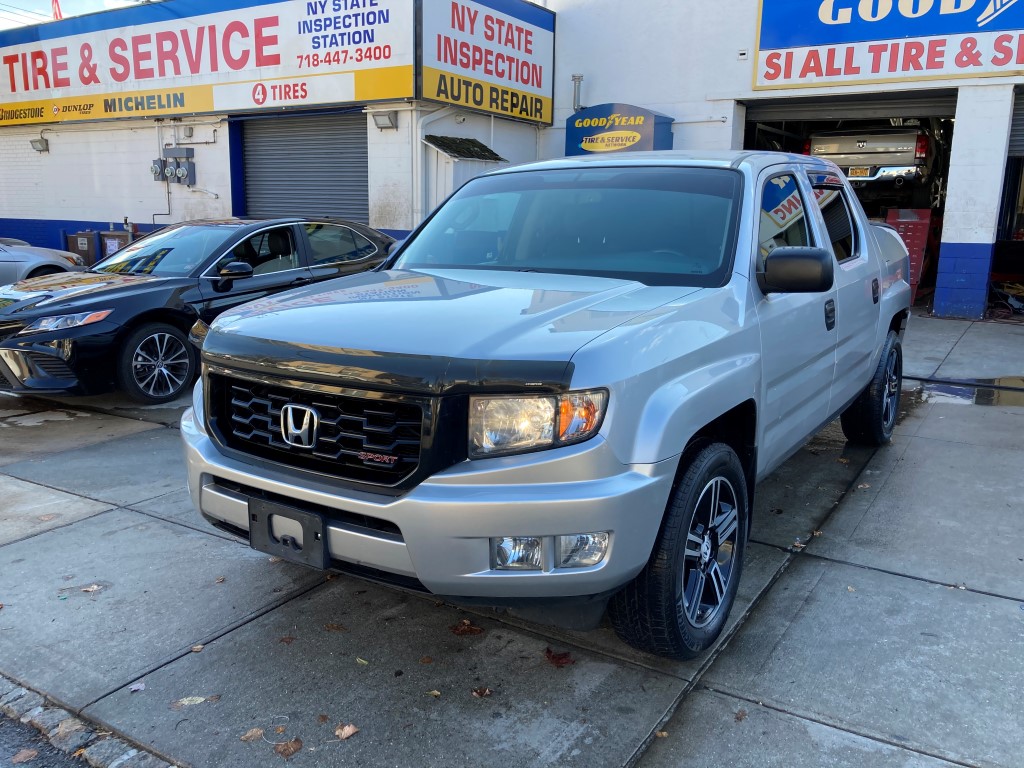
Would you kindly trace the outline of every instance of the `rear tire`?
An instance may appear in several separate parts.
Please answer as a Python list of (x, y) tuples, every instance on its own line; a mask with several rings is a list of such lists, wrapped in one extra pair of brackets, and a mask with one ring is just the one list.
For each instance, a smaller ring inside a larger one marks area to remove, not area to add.
[(899, 409), (902, 379), (902, 347), (896, 331), (889, 331), (874, 375), (870, 383), (858, 397), (841, 415), (841, 423), (844, 434), (850, 442), (875, 447), (888, 443), (892, 437)]
[(118, 362), (118, 381), (120, 389), (132, 399), (145, 404), (157, 404), (169, 402), (181, 396), (194, 380), (197, 367), (196, 354), (184, 333), (176, 327), (162, 323), (149, 323), (135, 330), (124, 343)]
[(609, 612), (613, 627), (623, 641), (642, 651), (678, 660), (692, 659), (712, 646), (724, 628), (738, 588), (747, 538), (748, 512), (747, 486), (743, 468), (734, 450), (721, 442), (700, 446), (684, 456), (681, 477), (666, 510), (664, 521), (648, 565), (636, 578), (610, 599)]

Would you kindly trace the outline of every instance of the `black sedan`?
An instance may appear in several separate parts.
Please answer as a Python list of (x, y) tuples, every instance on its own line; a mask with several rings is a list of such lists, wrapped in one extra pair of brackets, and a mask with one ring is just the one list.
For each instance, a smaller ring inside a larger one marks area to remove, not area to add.
[(142, 403), (163, 403), (179, 397), (194, 379), (198, 365), (198, 353), (188, 342), (187, 332), (198, 319), (208, 323), (225, 309), (290, 288), (371, 269), (382, 263), (394, 239), (366, 226), (344, 220), (293, 218), (257, 221), (251, 220), (198, 221), (169, 226), (133, 243), (84, 272), (50, 275), (0, 287), (0, 391), (30, 394), (96, 394), (119, 389)]

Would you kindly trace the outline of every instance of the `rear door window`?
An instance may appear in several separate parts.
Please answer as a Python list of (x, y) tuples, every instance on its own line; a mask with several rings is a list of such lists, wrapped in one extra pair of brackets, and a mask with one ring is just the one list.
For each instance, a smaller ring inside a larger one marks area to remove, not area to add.
[(818, 190), (818, 202), (825, 225), (832, 250), (836, 259), (840, 263), (856, 257), (857, 253), (856, 232), (849, 206), (841, 190)]
[(378, 250), (370, 240), (346, 226), (315, 222), (305, 224), (305, 230), (309, 240), (311, 251), (311, 264), (316, 265), (324, 265), (358, 260), (366, 258), (374, 254)]

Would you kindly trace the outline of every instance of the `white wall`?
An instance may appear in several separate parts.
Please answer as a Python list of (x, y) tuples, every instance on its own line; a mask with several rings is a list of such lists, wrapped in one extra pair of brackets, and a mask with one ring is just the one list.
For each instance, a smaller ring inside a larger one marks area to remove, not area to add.
[[(0, 185), (0, 218), (119, 222), (126, 216), (135, 223), (161, 224), (195, 218), (222, 217), (231, 214), (230, 174), (227, 123), (213, 117), (200, 120), (157, 124), (152, 121), (101, 122), (49, 127), (17, 127), (0, 129), (0, 165), (3, 181)], [(197, 169), (197, 187), (154, 181), (149, 169), (153, 160), (161, 155), (162, 146), (194, 146)], [(28, 142), (41, 135), (49, 141), (49, 152), (37, 153)], [(185, 139), (183, 127), (193, 125), (194, 136)]]

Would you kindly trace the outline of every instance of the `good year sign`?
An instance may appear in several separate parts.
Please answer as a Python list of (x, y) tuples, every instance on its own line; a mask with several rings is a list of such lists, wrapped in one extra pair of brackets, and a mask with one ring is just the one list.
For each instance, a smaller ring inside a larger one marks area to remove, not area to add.
[(755, 89), (810, 87), (839, 84), (906, 81), (1017, 74), (1024, 63), (1024, 3), (1019, 0), (762, 0)]

